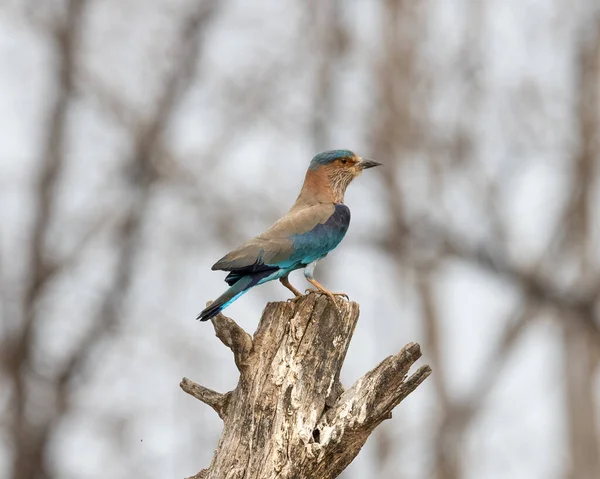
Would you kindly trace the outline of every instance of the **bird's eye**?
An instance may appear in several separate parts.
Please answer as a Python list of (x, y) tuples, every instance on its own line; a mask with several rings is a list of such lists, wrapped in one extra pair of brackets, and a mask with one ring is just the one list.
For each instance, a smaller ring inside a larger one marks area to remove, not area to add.
[(341, 161), (342, 164), (346, 164), (348, 160), (346, 159), (348, 158), (342, 158)]

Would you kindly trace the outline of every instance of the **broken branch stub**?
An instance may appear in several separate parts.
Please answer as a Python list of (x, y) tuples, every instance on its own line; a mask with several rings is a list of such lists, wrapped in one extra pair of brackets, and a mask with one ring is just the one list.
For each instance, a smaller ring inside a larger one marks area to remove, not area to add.
[(268, 303), (253, 339), (231, 319), (219, 314), (213, 321), (217, 335), (233, 351), (241, 375), (236, 389), (223, 396), (184, 378), (182, 388), (217, 411), (224, 422), (224, 429), (210, 466), (201, 472), (204, 479), (336, 478), (358, 453), (370, 434), (379, 423), (390, 417), (392, 409), (417, 387), (432, 372), (428, 366), (422, 366), (410, 377), (406, 377), (410, 368), (421, 355), (419, 345), (411, 343), (395, 355), (387, 358), (345, 391), (338, 378), (359, 316), (359, 305), (353, 302), (338, 303), (337, 309), (326, 296), (311, 294), (290, 302)]

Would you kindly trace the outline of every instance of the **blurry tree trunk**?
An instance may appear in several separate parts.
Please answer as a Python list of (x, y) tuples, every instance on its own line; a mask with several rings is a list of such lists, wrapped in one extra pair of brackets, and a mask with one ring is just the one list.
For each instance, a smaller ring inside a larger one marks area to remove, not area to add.
[(567, 317), (564, 325), (565, 363), (565, 379), (567, 414), (570, 440), (571, 462), (570, 472), (567, 477), (571, 479), (594, 479), (600, 477), (600, 465), (598, 443), (596, 428), (596, 410), (594, 398), (594, 377), (597, 364), (598, 349), (597, 338), (583, 333), (581, 326), (576, 322), (575, 318)]
[[(50, 124), (44, 144), (39, 176), (34, 195), (35, 217), (27, 253), (29, 258), (27, 278), (22, 299), (22, 314), (19, 326), (0, 347), (13, 388), (12, 399), (14, 406), (10, 419), (14, 441), (13, 478), (24, 479), (46, 476), (44, 457), (52, 422), (39, 413), (50, 409), (46, 404), (44, 408), (28, 395), (33, 383), (38, 386), (38, 395), (44, 397), (47, 384), (42, 375), (31, 376), (38, 300), (53, 275), (60, 269), (58, 264), (51, 262), (45, 250), (52, 218), (55, 212), (55, 192), (63, 170), (65, 143), (65, 135), (72, 98), (76, 67), (76, 49), (80, 34), (86, 4), (85, 0), (70, 0), (67, 4), (65, 18), (52, 28), (51, 35), (57, 55), (53, 79), (56, 83), (56, 96), (49, 109)], [(61, 396), (57, 390), (55, 404), (59, 411), (65, 406)], [(37, 421), (30, 420), (31, 410), (38, 411)]]
[(421, 355), (419, 345), (410, 343), (395, 355), (387, 358), (345, 391), (338, 379), (359, 314), (358, 304), (346, 301), (336, 310), (327, 297), (312, 294), (291, 302), (269, 303), (253, 338), (230, 319), (220, 314), (213, 321), (217, 337), (233, 351), (240, 376), (236, 389), (224, 395), (207, 389), (184, 377), (181, 386), (185, 391), (212, 407), (224, 421), (224, 430), (210, 466), (193, 477), (206, 479), (263, 478), (335, 478), (350, 464), (376, 426), (391, 416), (392, 409), (417, 387), (431, 372), (429, 366), (423, 366), (407, 379), (407, 371)]
[[(598, 108), (600, 97), (600, 12), (590, 21), (590, 28), (582, 36), (576, 64), (577, 95), (577, 112), (579, 123), (579, 147), (573, 161), (573, 183), (571, 200), (568, 206), (567, 227), (568, 252), (574, 252), (579, 272), (576, 287), (580, 290), (593, 290), (598, 279), (593, 267), (593, 260), (596, 253), (592, 242), (593, 218), (596, 206), (597, 170), (599, 161), (598, 137), (599, 127)], [(574, 479), (600, 478), (600, 441), (598, 435), (594, 379), (600, 355), (597, 337), (590, 336), (588, 328), (583, 326), (573, 315), (562, 312), (564, 321), (565, 395), (570, 444), (571, 466), (568, 477)], [(593, 311), (586, 320), (593, 324)]]

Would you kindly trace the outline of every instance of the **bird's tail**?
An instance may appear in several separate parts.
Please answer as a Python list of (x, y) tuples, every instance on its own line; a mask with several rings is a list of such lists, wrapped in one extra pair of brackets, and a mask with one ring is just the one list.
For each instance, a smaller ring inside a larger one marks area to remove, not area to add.
[(241, 278), (199, 314), (196, 319), (201, 321), (205, 321), (215, 316), (241, 296), (253, 286), (256, 284), (251, 276), (246, 276)]

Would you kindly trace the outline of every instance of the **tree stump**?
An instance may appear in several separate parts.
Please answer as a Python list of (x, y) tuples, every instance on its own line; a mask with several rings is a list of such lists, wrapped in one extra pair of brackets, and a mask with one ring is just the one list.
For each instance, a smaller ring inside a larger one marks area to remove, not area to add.
[(327, 296), (312, 293), (289, 302), (268, 303), (253, 338), (231, 319), (220, 314), (212, 320), (217, 337), (232, 350), (240, 375), (236, 389), (225, 394), (214, 392), (184, 377), (180, 385), (183, 390), (213, 408), (224, 422), (224, 428), (211, 464), (192, 478), (201, 479), (284, 479), (335, 478), (350, 464), (376, 426), (391, 416), (392, 409), (417, 387), (431, 372), (430, 366), (421, 366), (412, 376), (407, 377), (408, 370), (421, 355), (419, 344), (409, 343), (398, 353), (385, 359), (345, 391), (338, 379), (359, 315), (358, 303), (338, 300), (337, 308)]

